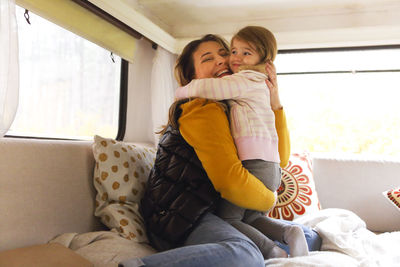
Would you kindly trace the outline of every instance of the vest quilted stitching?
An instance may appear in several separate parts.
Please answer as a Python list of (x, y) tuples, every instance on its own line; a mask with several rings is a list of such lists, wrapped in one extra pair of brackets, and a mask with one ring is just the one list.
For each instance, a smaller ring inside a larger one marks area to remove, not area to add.
[(158, 145), (158, 149), (154, 166), (150, 173), (145, 193), (141, 203), (140, 210), (144, 218), (147, 232), (151, 244), (157, 249), (161, 251), (173, 248), (182, 245), (186, 238), (197, 224), (202, 216), (207, 212), (215, 210), (216, 203), (219, 198), (219, 194), (214, 189), (193, 148), (183, 139), (178, 130), (174, 130), (169, 127), (166, 132), (161, 138)]

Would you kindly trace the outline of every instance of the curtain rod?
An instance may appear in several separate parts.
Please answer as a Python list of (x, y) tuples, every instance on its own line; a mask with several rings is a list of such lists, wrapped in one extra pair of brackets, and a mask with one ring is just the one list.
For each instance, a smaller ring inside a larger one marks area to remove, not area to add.
[(137, 39), (145, 38), (147, 40), (152, 43), (152, 45), (153, 49), (157, 49), (157, 44), (145, 37), (140, 33), (135, 30), (123, 22), (119, 20), (103, 10), (98, 7), (87, 0), (72, 0), (72, 1), (86, 9), (110, 23), (123, 31)]
[(337, 47), (316, 48), (309, 48), (289, 49), (284, 49), (278, 50), (278, 53), (283, 54), (297, 53), (312, 52), (340, 52), (349, 51), (368, 50), (389, 49), (399, 49), (400, 45), (398, 44), (393, 44), (389, 45), (381, 45), (361, 46)]

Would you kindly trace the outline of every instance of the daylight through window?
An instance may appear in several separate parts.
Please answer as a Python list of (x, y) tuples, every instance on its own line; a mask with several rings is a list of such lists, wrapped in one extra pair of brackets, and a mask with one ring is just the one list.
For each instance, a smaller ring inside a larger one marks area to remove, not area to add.
[(24, 9), (17, 7), (17, 15), (19, 35), (20, 85), (20, 97), (17, 116), (7, 135), (14, 135), (67, 138), (91, 139), (94, 134), (115, 138), (118, 130), (118, 121), (121, 59), (114, 55), (115, 63), (110, 59), (110, 52), (30, 12), (31, 26), (24, 20)]
[(395, 49), (376, 49), (340, 51), (289, 53), (278, 54), (276, 63), (281, 100), (285, 107), (290, 131), (292, 151), (298, 151), (307, 150), (311, 152), (344, 152), (362, 154), (376, 154), (400, 157), (400, 48)]

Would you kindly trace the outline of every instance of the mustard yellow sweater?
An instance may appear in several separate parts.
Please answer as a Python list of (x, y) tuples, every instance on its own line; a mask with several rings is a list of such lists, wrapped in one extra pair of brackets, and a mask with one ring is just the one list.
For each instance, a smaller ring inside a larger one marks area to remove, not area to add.
[[(254, 210), (266, 211), (272, 207), (275, 202), (275, 194), (265, 187), (263, 183), (245, 169), (238, 157), (234, 142), (230, 132), (229, 123), (222, 106), (216, 102), (207, 102), (207, 100), (198, 98), (182, 105), (181, 104), (182, 112), (179, 122), (180, 131), (184, 139), (193, 147), (216, 191), (220, 192), (221, 196), (231, 202), (241, 207)], [(281, 166), (286, 166), (290, 152), (290, 142), (285, 115), (283, 110), (275, 111), (276, 125), (279, 141), (279, 150), (281, 162)]]

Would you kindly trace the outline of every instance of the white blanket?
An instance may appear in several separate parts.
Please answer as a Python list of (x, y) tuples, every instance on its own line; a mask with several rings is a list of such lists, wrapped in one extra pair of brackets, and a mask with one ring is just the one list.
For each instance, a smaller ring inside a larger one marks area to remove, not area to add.
[[(319, 233), (322, 239), (322, 244), (321, 251), (311, 252), (309, 256), (289, 258), (281, 258), (271, 259), (266, 261), (266, 266), (271, 267), (364, 267), (400, 267), (400, 232), (396, 232), (376, 234), (366, 229), (365, 222), (356, 215), (350, 211), (342, 209), (325, 209), (307, 216), (301, 217), (295, 221), (311, 227)], [(141, 257), (152, 254), (155, 250), (146, 245), (131, 241), (121, 237), (114, 231), (108, 231), (104, 232), (94, 232), (82, 234), (71, 233), (62, 235), (50, 241), (60, 243), (74, 250), (91, 261), (97, 267), (116, 267), (118, 262), (122, 260), (134, 257)]]
[(375, 234), (367, 229), (364, 221), (350, 211), (341, 209), (326, 209), (298, 219), (297, 222), (310, 226), (318, 232), (322, 238), (322, 247), (320, 252), (311, 252), (309, 256), (281, 259), (271, 259), (266, 261), (266, 266), (279, 267), (304, 267), (320, 266), (329, 267), (338, 266), (381, 267), (393, 267), (400, 266), (400, 232), (395, 232), (379, 234)]

